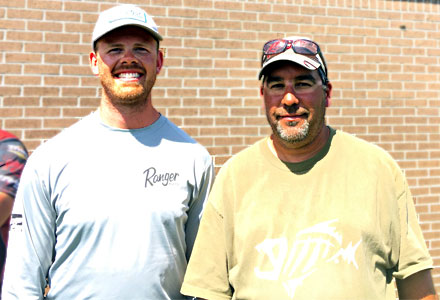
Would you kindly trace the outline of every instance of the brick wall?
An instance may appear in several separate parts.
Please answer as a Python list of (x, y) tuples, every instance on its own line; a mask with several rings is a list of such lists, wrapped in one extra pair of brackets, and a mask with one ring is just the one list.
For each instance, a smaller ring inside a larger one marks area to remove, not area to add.
[[(154, 16), (164, 37), (165, 64), (154, 91), (154, 103), (160, 110), (204, 145), (215, 158), (217, 169), (232, 155), (256, 141), (269, 132), (259, 96), (257, 76), (262, 45), (266, 40), (287, 35), (303, 34), (317, 40), (324, 50), (334, 88), (332, 107), (328, 109), (328, 123), (334, 127), (355, 134), (388, 150), (398, 162), (407, 175), (427, 242), (437, 267), (440, 263), (440, 5), (438, 0), (399, 1), (385, 0), (233, 0), (229, 1), (201, 0), (128, 0), (124, 3), (134, 3), (142, 6)], [(99, 100), (99, 83), (91, 74), (88, 65), (91, 34), (98, 12), (120, 1), (64, 1), (0, 0), (0, 47), (1, 53), (0, 76), (0, 127), (18, 135), (31, 150), (97, 107)], [(434, 270), (436, 285), (440, 291), (440, 271)]]

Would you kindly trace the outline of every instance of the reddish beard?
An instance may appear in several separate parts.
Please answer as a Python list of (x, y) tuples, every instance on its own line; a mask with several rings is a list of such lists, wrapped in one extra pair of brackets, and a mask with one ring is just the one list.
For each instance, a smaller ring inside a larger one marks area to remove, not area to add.
[(156, 76), (150, 77), (144, 85), (139, 83), (127, 82), (123, 82), (116, 80), (113, 76), (109, 76), (102, 73), (100, 75), (100, 79), (103, 89), (103, 91), (111, 102), (116, 105), (121, 106), (130, 106), (130, 107), (142, 105), (146, 102), (156, 79)]

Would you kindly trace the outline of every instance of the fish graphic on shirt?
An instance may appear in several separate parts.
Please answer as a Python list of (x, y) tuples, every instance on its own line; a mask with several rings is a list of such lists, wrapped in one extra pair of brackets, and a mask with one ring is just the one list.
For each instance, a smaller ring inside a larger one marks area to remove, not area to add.
[(303, 281), (316, 271), (321, 263), (333, 263), (338, 264), (342, 262), (353, 265), (358, 270), (358, 266), (355, 257), (356, 251), (361, 243), (360, 239), (355, 245), (351, 242), (344, 248), (342, 244), (342, 235), (331, 225), (339, 221), (335, 219), (328, 221), (322, 222), (300, 231), (296, 235), (293, 244), (289, 250), (288, 238), (284, 237), (273, 239), (266, 239), (255, 247), (258, 252), (266, 256), (274, 269), (262, 271), (258, 266), (254, 270), (255, 275), (261, 279), (277, 281), (283, 278), (282, 284), (288, 295), (292, 299), (295, 295), (296, 289), (302, 285)]

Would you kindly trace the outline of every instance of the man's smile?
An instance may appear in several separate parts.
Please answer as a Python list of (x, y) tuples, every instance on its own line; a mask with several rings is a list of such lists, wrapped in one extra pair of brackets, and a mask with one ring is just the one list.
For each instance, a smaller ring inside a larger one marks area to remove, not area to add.
[(116, 77), (121, 78), (138, 78), (142, 75), (138, 73), (119, 73), (121, 74), (117, 74)]
[(141, 68), (135, 67), (137, 68), (122, 68), (114, 72), (113, 73), (113, 77), (119, 80), (126, 82), (135, 82), (139, 81), (140, 78), (144, 76), (145, 72), (146, 71), (139, 69)]
[(283, 120), (290, 122), (297, 122), (303, 119), (308, 119), (309, 113), (303, 109), (300, 109), (293, 113), (285, 112), (287, 111), (281, 112), (277, 112), (275, 115), (275, 116), (278, 121)]

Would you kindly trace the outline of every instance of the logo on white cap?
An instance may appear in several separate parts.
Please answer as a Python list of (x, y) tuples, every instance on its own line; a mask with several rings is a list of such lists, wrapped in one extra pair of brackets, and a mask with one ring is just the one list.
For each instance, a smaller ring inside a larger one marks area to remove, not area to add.
[[(127, 10), (123, 10), (122, 13), (123, 15), (118, 18), (112, 19), (114, 20), (109, 20), (109, 23), (111, 23), (123, 20), (134, 20), (148, 24), (149, 22), (149, 16), (144, 12), (139, 10), (129, 9)], [(157, 28), (154, 23), (154, 25), (152, 26), (148, 26), (153, 29), (157, 30)], [(119, 16), (114, 16), (117, 17)]]

